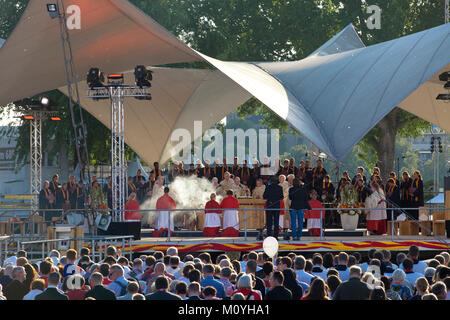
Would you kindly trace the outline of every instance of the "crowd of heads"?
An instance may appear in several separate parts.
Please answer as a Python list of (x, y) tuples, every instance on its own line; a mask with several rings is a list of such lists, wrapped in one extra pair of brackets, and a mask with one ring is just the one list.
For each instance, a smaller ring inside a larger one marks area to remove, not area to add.
[(54, 249), (44, 260), (33, 263), (27, 259), (27, 252), (22, 250), (5, 260), (0, 272), (0, 300), (45, 300), (55, 298), (51, 290), (58, 292), (58, 298), (73, 300), (236, 300), (345, 300), (349, 299), (390, 300), (449, 300), (450, 283), (449, 252), (442, 252), (429, 259), (421, 261), (418, 247), (412, 246), (407, 253), (398, 252), (393, 259), (390, 250), (370, 250), (366, 259), (358, 252), (340, 252), (314, 253), (310, 258), (294, 252), (272, 259), (262, 252), (236, 253), (224, 253), (213, 257), (208, 252), (179, 254), (175, 247), (171, 247), (165, 252), (157, 251), (149, 255), (142, 255), (130, 260), (114, 247), (107, 247), (105, 258), (98, 262), (87, 248), (82, 248), (80, 252), (70, 249), (62, 255)]

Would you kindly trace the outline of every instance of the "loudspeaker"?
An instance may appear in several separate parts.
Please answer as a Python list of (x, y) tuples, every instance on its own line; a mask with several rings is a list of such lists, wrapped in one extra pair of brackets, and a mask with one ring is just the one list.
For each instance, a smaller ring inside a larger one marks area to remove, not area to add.
[(105, 214), (101, 214), (97, 216), (95, 220), (96, 225), (99, 230), (107, 231), (110, 225), (112, 220), (111, 215)]
[(134, 240), (140, 240), (141, 238), (141, 222), (139, 221), (126, 221), (122, 222), (111, 222), (107, 230), (106, 231), (99, 229), (98, 230), (98, 235), (132, 235), (134, 236)]

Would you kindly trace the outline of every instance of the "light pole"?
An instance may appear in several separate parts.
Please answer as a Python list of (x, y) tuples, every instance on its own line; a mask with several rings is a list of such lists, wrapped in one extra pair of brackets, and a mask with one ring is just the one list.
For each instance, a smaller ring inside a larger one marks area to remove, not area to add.
[(37, 212), (38, 206), (38, 198), (42, 185), (42, 124), (44, 120), (59, 121), (62, 119), (58, 116), (58, 111), (52, 111), (49, 107), (53, 104), (47, 96), (42, 96), (39, 101), (28, 99), (14, 102), (15, 105), (20, 105), (25, 106), (25, 109), (16, 111), (22, 113), (21, 117), (23, 121), (28, 121), (30, 124), (30, 194), (32, 195), (31, 202), (31, 208), (33, 212)]

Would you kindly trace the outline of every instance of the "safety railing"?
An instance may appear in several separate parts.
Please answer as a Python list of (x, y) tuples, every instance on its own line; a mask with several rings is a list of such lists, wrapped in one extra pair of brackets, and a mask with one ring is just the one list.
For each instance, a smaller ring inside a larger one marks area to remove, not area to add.
[[(325, 212), (330, 211), (360, 211), (364, 212), (373, 211), (385, 211), (388, 216), (390, 212), (391, 220), (391, 240), (394, 240), (396, 235), (394, 231), (394, 224), (395, 220), (393, 212), (397, 211), (406, 215), (410, 221), (418, 225), (421, 229), (426, 230), (429, 235), (439, 241), (448, 245), (448, 241), (442, 237), (433, 233), (433, 231), (425, 225), (418, 219), (416, 219), (407, 212), (417, 210), (418, 212), (419, 208), (398, 208), (400, 207), (374, 208), (356, 207), (354, 208), (313, 208), (309, 211), (320, 211), (320, 239), (324, 240), (324, 232), (323, 221)], [(194, 208), (188, 209), (184, 208), (182, 209), (174, 209), (168, 210), (150, 209), (126, 210), (129, 212), (141, 212), (156, 213), (167, 212), (168, 216), (168, 226), (167, 241), (171, 241), (171, 234), (170, 234), (172, 219), (170, 217), (178, 212), (195, 212), (193, 213), (212, 211), (215, 209), (202, 209)], [(278, 212), (282, 211), (287, 212), (294, 211), (294, 209), (286, 208), (240, 208), (232, 209), (222, 208), (221, 211), (226, 210), (230, 210), (243, 211), (244, 215), (244, 240), (247, 240), (248, 236), (248, 230), (247, 226), (248, 218), (248, 213), (253, 211), (259, 214), (264, 214), (271, 211)], [(435, 210), (443, 211), (450, 210), (450, 208), (434, 208), (429, 207), (425, 208), (430, 212), (430, 218)], [(100, 212), (109, 210), (97, 210)], [(262, 229), (266, 229), (266, 225), (264, 225)], [(239, 227), (239, 222), (235, 226)], [(355, 213), (358, 214), (365, 214), (363, 213)]]
[[(387, 207), (389, 208), (360, 208), (362, 207), (348, 208), (325, 207), (323, 208), (311, 208), (312, 211), (321, 211), (320, 226), (320, 239), (324, 240), (324, 231), (326, 231), (323, 225), (323, 220), (325, 212), (346, 210), (347, 211), (361, 211), (365, 212), (372, 211), (386, 211), (387, 215), (390, 212), (397, 211), (405, 214), (408, 218), (433, 237), (439, 241), (448, 244), (448, 241), (438, 235), (434, 234), (430, 228), (422, 223), (421, 221), (409, 215), (408, 211), (419, 210), (417, 207), (411, 208)], [(168, 231), (172, 230), (174, 226), (172, 226), (172, 215), (183, 212), (205, 213), (205, 208), (184, 208), (182, 209), (175, 209), (167, 210), (151, 209), (125, 210), (131, 212), (135, 211), (145, 213), (159, 213), (163, 211), (167, 212), (169, 224), (168, 227)], [(235, 209), (219, 209), (222, 210), (236, 210), (244, 213), (244, 239), (248, 240), (248, 213), (252, 212), (256, 212), (259, 214), (264, 214), (271, 211), (280, 211), (289, 212), (293, 209), (285, 208), (237, 208)], [(85, 214), (86, 212), (93, 213), (94, 215), (111, 212), (111, 210), (93, 210), (80, 209), (76, 210), (70, 210), (63, 213), (63, 215), (72, 212)], [(434, 211), (446, 211), (450, 209), (441, 207), (437, 208), (428, 207), (424, 208), (429, 211), (431, 217)], [(395, 219), (393, 214), (391, 214), (391, 238), (393, 241), (396, 235), (394, 231), (394, 225)], [(54, 212), (63, 212), (62, 210), (54, 209), (48, 209), (46, 210), (39, 210), (37, 211)], [(16, 211), (25, 211), (22, 209), (8, 209), (9, 214), (12, 214)], [(171, 232), (167, 232), (167, 241), (171, 241)], [(257, 230), (266, 229), (266, 225), (264, 225)], [(43, 221), (46, 223), (55, 223), (55, 221)], [(28, 227), (31, 231), (32, 226)], [(234, 226), (239, 229), (238, 225)], [(30, 225), (33, 223), (30, 220)]]
[[(133, 236), (98, 236), (96, 237), (71, 238), (49, 239), (30, 241), (19, 241), (18, 246), (19, 250), (26, 250), (29, 256), (34, 256), (39, 252), (41, 256), (37, 259), (30, 259), (30, 261), (37, 260), (41, 261), (48, 255), (51, 250), (57, 249), (57, 243), (68, 242), (78, 242), (78, 247), (88, 247), (91, 251), (91, 256), (94, 261), (100, 261), (106, 257), (106, 248), (110, 246), (121, 247), (121, 251), (124, 256), (128, 255), (130, 261), (132, 260), (133, 254), (133, 250), (132, 246)], [(40, 247), (40, 252), (29, 250), (26, 249), (31, 248)]]

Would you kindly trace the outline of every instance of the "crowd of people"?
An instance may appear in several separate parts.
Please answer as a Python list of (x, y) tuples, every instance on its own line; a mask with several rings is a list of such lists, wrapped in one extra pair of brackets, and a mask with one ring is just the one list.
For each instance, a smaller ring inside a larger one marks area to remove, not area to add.
[[(340, 225), (339, 214), (347, 212), (347, 208), (361, 208), (358, 213), (366, 213), (361, 217), (370, 233), (381, 235), (386, 233), (386, 221), (393, 214), (395, 219), (402, 211), (388, 209), (394, 207), (409, 208), (406, 212), (412, 219), (418, 219), (418, 208), (424, 205), (423, 180), (419, 171), (414, 171), (412, 178), (406, 170), (399, 181), (395, 172), (390, 172), (388, 179), (384, 182), (379, 167), (373, 168), (370, 178), (366, 177), (364, 168), (358, 167), (353, 178), (345, 171), (336, 186), (332, 182), (327, 170), (323, 167), (321, 159), (317, 159), (315, 167), (310, 167), (310, 160), (300, 161), (297, 167), (293, 158), (280, 161), (277, 173), (271, 175), (266, 170), (270, 167), (267, 162), (261, 165), (256, 160), (251, 169), (246, 159), (240, 166), (236, 156), (232, 165), (227, 165), (227, 159), (223, 159), (223, 165), (218, 162), (212, 167), (207, 161), (204, 165), (198, 161), (196, 166), (192, 163), (185, 169), (182, 162), (174, 163), (170, 169), (162, 170), (156, 161), (147, 180), (139, 169), (134, 177), (128, 177), (127, 190), (127, 202), (130, 218), (138, 221), (140, 216), (136, 211), (145, 200), (153, 197), (157, 200), (165, 195), (164, 204), (174, 200), (164, 191), (177, 176), (193, 176), (209, 180), (215, 191), (205, 208), (207, 213), (218, 214), (222, 213), (221, 209), (238, 209), (238, 206), (227, 207), (215, 202), (215, 197), (219, 196), (226, 199), (231, 195), (233, 199), (247, 197), (266, 200), (266, 219), (267, 235), (278, 237), (280, 228), (291, 229), (293, 238), (299, 240), (305, 219), (307, 219), (307, 228), (311, 235), (319, 235), (321, 226), (336, 227)], [(95, 176), (87, 187), (81, 182), (76, 183), (74, 175), (69, 177), (69, 182), (60, 185), (59, 176), (55, 174), (50, 181), (45, 181), (39, 197), (41, 213), (46, 215), (48, 221), (51, 217), (60, 216), (61, 212), (44, 210), (53, 209), (68, 210), (89, 208), (96, 209), (112, 208), (112, 191), (111, 176), (102, 187)], [(237, 213), (232, 210), (222, 227), (225, 235), (236, 235)], [(216, 216), (207, 214), (206, 228), (221, 227)], [(217, 235), (216, 231), (208, 229), (204, 235)], [(226, 200), (226, 205), (237, 204), (235, 200)], [(174, 206), (163, 206), (165, 210), (174, 209)], [(224, 230), (231, 226), (235, 228), (229, 232)], [(167, 229), (167, 222), (159, 229)], [(326, 209), (339, 207), (339, 211)], [(286, 209), (290, 209), (288, 215), (284, 215)], [(375, 208), (366, 210), (362, 208)], [(321, 216), (325, 221), (320, 221)]]
[(17, 254), (6, 259), (0, 271), (0, 300), (450, 300), (450, 255), (446, 250), (425, 261), (419, 259), (419, 247), (411, 246), (406, 254), (399, 251), (393, 260), (390, 251), (371, 249), (368, 253), (368, 259), (363, 259), (359, 252), (317, 253), (306, 259), (302, 254), (292, 253), (272, 259), (262, 252), (243, 253), (242, 257), (233, 252), (218, 254), (214, 261), (208, 252), (179, 254), (177, 248), (171, 246), (165, 253), (157, 251), (149, 255), (142, 255), (131, 262), (113, 246), (106, 248), (106, 257), (101, 261), (94, 261), (89, 248), (82, 248), (79, 253), (71, 248), (62, 257), (59, 251), (53, 250), (44, 260), (34, 263), (28, 261), (26, 251), (20, 250)]

